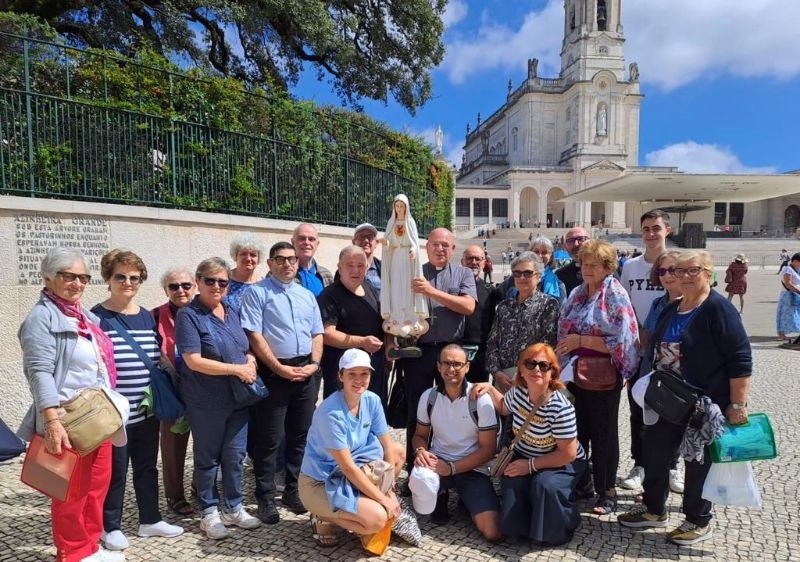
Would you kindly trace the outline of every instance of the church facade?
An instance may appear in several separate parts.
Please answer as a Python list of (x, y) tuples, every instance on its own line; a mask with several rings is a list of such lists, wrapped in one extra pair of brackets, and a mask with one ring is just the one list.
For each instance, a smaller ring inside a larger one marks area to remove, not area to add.
[[(467, 125), (463, 159), (457, 172), (455, 208), (455, 228), (464, 230), (489, 224), (507, 224), (523, 227), (579, 225), (638, 230), (638, 217), (645, 208), (639, 202), (558, 202), (561, 198), (616, 178), (627, 171), (678, 172), (676, 168), (639, 168), (639, 118), (642, 99), (637, 62), (626, 64), (620, 0), (565, 0), (564, 37), (561, 52), (561, 68), (557, 78), (539, 77), (537, 59), (529, 59), (526, 80), (516, 89), (509, 80), (506, 102), (485, 120), (479, 113), (474, 129)], [(744, 230), (793, 228), (800, 225), (800, 207), (780, 199), (747, 204), (709, 202), (705, 210), (689, 214), (687, 220), (704, 223), (706, 230), (729, 224)]]

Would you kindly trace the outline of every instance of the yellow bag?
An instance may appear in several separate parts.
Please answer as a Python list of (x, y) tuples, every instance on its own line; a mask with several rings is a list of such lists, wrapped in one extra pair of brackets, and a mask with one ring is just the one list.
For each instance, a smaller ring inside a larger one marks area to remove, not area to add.
[(392, 528), (394, 520), (393, 518), (389, 518), (386, 524), (381, 530), (376, 533), (368, 535), (360, 535), (361, 542), (364, 549), (372, 554), (380, 556), (386, 551), (390, 543)]

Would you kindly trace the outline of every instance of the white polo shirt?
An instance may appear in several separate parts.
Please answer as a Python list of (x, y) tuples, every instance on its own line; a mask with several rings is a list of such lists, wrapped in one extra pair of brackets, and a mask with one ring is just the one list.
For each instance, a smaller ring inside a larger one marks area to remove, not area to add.
[[(422, 425), (432, 427), (433, 435), (430, 451), (443, 460), (455, 462), (475, 452), (479, 448), (478, 431), (498, 429), (496, 413), (491, 399), (488, 394), (481, 395), (477, 400), (478, 426), (469, 412), (469, 394), (472, 384), (465, 380), (461, 393), (457, 399), (451, 401), (441, 384), (425, 391), (419, 400), (416, 421)], [(428, 397), (431, 392), (439, 392), (429, 419), (427, 410)]]

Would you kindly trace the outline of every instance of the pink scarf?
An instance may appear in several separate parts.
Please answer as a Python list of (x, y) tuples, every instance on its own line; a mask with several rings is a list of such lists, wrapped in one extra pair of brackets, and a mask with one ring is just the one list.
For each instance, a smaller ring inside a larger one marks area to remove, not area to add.
[(64, 316), (78, 319), (78, 334), (83, 337), (92, 340), (96, 343), (103, 361), (107, 370), (110, 382), (112, 388), (116, 388), (117, 374), (114, 359), (114, 350), (113, 343), (101, 328), (90, 320), (83, 311), (80, 303), (72, 303), (60, 297), (47, 288), (42, 288), (42, 294), (50, 300), (59, 310)]

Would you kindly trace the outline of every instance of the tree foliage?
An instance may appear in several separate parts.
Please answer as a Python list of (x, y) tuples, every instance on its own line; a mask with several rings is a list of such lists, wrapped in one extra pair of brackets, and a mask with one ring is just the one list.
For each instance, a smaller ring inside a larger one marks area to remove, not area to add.
[(342, 101), (355, 108), (363, 97), (386, 102), (390, 95), (412, 113), (429, 99), (431, 92), (430, 69), (441, 62), (445, 50), (440, 39), (443, 29), (442, 16), (447, 0), (264, 0), (244, 2), (219, 0), (6, 0), (6, 10), (38, 16), (46, 21), (61, 35), (77, 46), (108, 49), (130, 57), (145, 47), (173, 60), (186, 61), (253, 85), (286, 91), (297, 84), (305, 70), (312, 69), (319, 80), (327, 79)]

